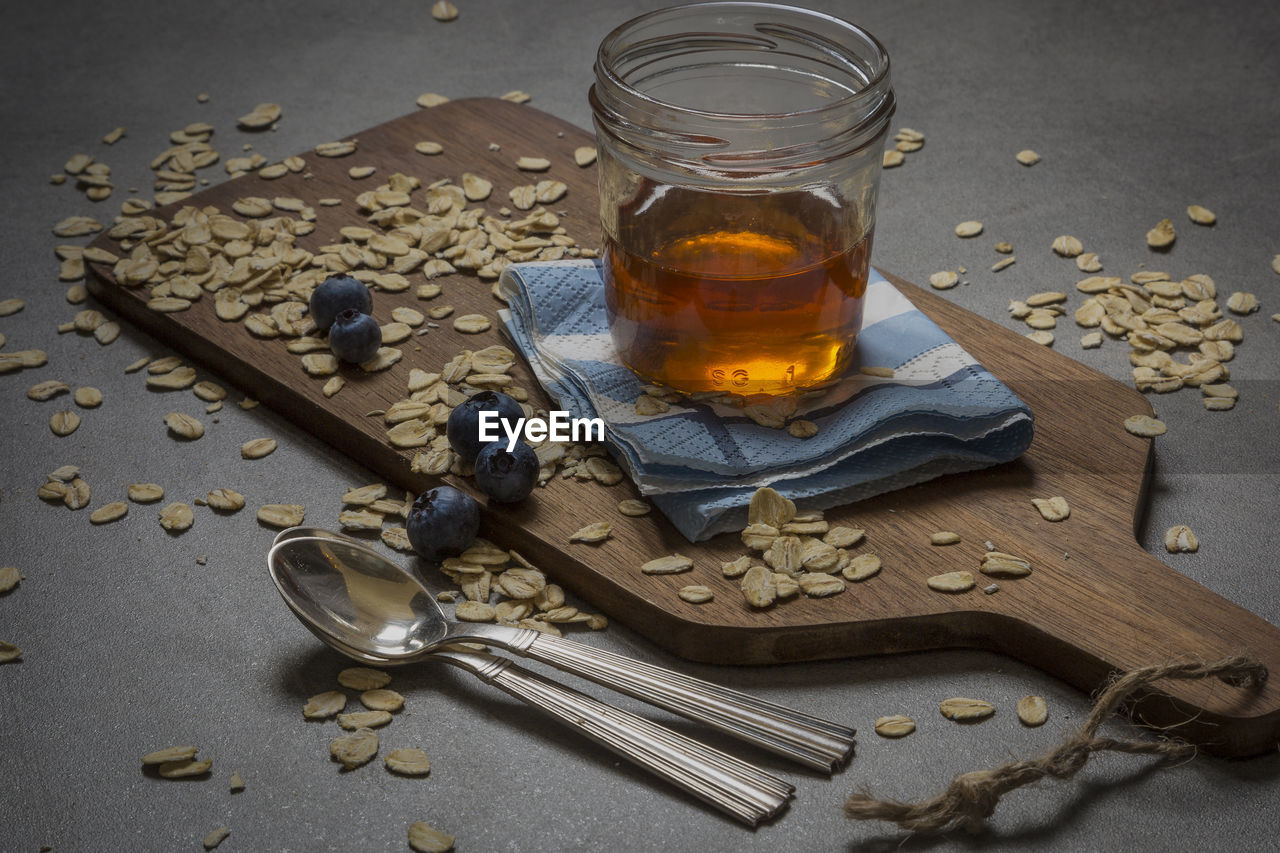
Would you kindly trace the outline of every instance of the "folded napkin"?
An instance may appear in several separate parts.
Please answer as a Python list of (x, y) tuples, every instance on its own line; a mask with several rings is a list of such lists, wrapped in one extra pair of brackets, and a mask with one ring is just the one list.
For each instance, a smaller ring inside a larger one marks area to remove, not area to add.
[[(602, 277), (598, 260), (511, 264), (502, 273), (499, 286), (510, 308), (499, 312), (508, 333), (558, 407), (574, 418), (600, 417), (606, 425), (606, 439), (620, 465), (684, 535), (694, 541), (746, 525), (746, 507), (755, 489), (768, 485), (807, 508), (825, 508), (849, 503), (947, 474), (990, 466), (1017, 458), (1031, 443), (1034, 422), (1029, 408), (874, 270), (867, 286), (863, 324), (850, 373), (825, 394), (801, 401), (793, 417), (815, 421), (820, 431), (806, 440), (756, 424), (732, 404), (680, 402), (661, 415), (637, 415), (634, 404), (645, 385), (619, 361), (608, 330)], [(856, 372), (859, 366), (892, 367), (896, 375), (885, 379)]]

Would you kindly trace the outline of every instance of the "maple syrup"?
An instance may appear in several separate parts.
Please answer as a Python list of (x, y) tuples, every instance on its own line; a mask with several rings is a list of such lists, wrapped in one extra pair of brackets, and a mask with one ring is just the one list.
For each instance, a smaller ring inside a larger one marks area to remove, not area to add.
[(848, 363), (860, 327), (872, 233), (860, 234), (850, 246), (848, 234), (828, 233), (842, 219), (807, 192), (736, 196), (664, 188), (659, 198), (645, 197), (620, 211), (618, 240), (606, 235), (604, 246), (607, 308), (612, 336), (622, 361), (647, 381), (689, 393), (723, 391), (741, 394), (785, 394), (821, 384), (839, 375)]

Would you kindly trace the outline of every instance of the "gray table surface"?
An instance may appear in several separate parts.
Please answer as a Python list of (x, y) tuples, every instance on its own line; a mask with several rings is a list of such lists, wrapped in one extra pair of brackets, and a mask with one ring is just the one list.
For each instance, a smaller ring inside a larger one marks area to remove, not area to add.
[[(409, 706), (382, 738), (386, 746), (422, 745), (434, 764), (426, 780), (395, 778), (376, 764), (342, 775), (326, 754), (337, 727), (303, 722), (303, 698), (330, 687), (345, 662), (306, 634), (281, 605), (262, 567), (270, 534), (248, 511), (222, 518), (201, 510), (193, 530), (168, 536), (148, 506), (105, 528), (34, 497), (48, 470), (80, 464), (101, 505), (136, 480), (163, 483), (171, 499), (190, 500), (224, 484), (262, 501), (302, 502), (311, 522), (335, 525), (341, 490), (375, 477), (268, 410), (226, 407), (200, 442), (178, 446), (160, 424), (174, 400), (148, 391), (123, 366), (166, 348), (130, 327), (109, 348), (54, 328), (74, 314), (56, 274), (51, 225), (72, 213), (111, 217), (129, 186), (150, 187), (147, 163), (174, 129), (199, 119), (214, 123), (224, 160), (247, 141), (272, 160), (408, 112), (424, 90), (460, 97), (529, 90), (533, 106), (588, 128), (593, 49), (609, 28), (658, 2), (463, 2), (456, 22), (433, 22), (427, 0), (151, 3), (26, 3), (7, 6), (0, 55), (3, 298), (23, 297), (25, 310), (0, 320), (6, 350), (45, 348), (49, 365), (0, 378), (0, 565), (19, 566), (27, 580), (0, 601), (0, 637), (24, 648), (23, 662), (0, 667), (0, 850), (196, 850), (209, 829), (230, 826), (223, 850), (404, 850), (406, 825), (420, 819), (458, 836), (458, 849), (896, 849), (905, 838), (886, 825), (848, 822), (839, 807), (857, 785), (907, 799), (933, 794), (955, 773), (1038, 752), (1083, 719), (1089, 698), (1059, 681), (999, 655), (960, 651), (763, 668), (721, 668), (680, 662), (618, 625), (586, 640), (858, 725), (863, 732), (856, 760), (830, 781), (751, 754), (798, 784), (795, 805), (777, 823), (749, 832), (459, 673), (428, 665), (395, 676)], [(1152, 492), (1139, 540), (1156, 553), (1168, 525), (1189, 523), (1201, 539), (1200, 553), (1167, 557), (1171, 566), (1276, 624), (1280, 617), (1274, 553), (1280, 521), (1280, 323), (1280, 278), (1268, 266), (1280, 247), (1280, 8), (1272, 3), (815, 2), (866, 25), (891, 51), (900, 125), (924, 131), (928, 144), (883, 178), (875, 262), (914, 281), (963, 265), (971, 272), (946, 298), (1022, 331), (1005, 313), (1008, 301), (1044, 289), (1071, 291), (1078, 271), (1048, 250), (1055, 235), (1073, 233), (1117, 276), (1149, 268), (1213, 275), (1223, 292), (1253, 291), (1264, 310), (1242, 320), (1246, 338), (1230, 368), (1241, 402), (1231, 413), (1207, 413), (1193, 390), (1152, 400), (1171, 431), (1159, 440)], [(1279, 754), (1242, 761), (1199, 759), (1172, 770), (1135, 757), (1101, 757), (1069, 783), (1046, 783), (1007, 796), (985, 835), (905, 840), (904, 848), (1274, 849)], [(28, 401), (27, 386), (50, 378), (101, 388), (106, 400), (69, 438), (52, 435), (46, 421), (59, 404)], [(139, 772), (138, 756), (169, 743), (195, 743), (216, 762), (210, 780), (170, 784)], [(118, 192), (98, 206), (47, 178), (81, 150), (111, 164)], [(1057, 348), (1120, 380), (1129, 377), (1125, 346), (1083, 351), (1070, 321), (1059, 326)], [(954, 694), (989, 698), (1002, 710), (984, 725), (959, 727), (938, 717), (936, 702)], [(263, 100), (284, 104), (277, 132), (248, 137), (233, 119)], [(1024, 729), (1010, 709), (1026, 693), (1043, 694), (1052, 712), (1048, 726)], [(872, 735), (873, 719), (889, 712), (916, 716), (921, 730), (901, 742)], [(1175, 249), (1158, 258), (1144, 246), (1144, 232), (1165, 216), (1179, 229)], [(279, 437), (281, 449), (261, 463), (244, 463), (235, 448), (260, 434)], [(992, 243), (1014, 242), (1017, 265), (991, 275)], [(1193, 202), (1217, 211), (1216, 228), (1194, 227), (1182, 211)], [(951, 229), (966, 218), (986, 222), (983, 237), (961, 242)], [(1012, 155), (1030, 146), (1045, 159), (1027, 170)], [(98, 139), (121, 123), (128, 135), (111, 148)], [(232, 770), (248, 781), (244, 793), (228, 795)]]

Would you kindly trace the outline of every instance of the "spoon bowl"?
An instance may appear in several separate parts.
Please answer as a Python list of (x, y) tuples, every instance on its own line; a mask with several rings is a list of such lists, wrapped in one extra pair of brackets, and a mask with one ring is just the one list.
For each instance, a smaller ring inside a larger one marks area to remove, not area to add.
[(422, 654), (428, 653), (448, 635), (448, 623), (432, 593), (414, 575), (359, 544), (334, 537), (293, 535), (276, 541), (267, 558), (274, 584), (292, 611), (316, 634), (344, 652), (354, 652), (366, 659), (389, 663), (405, 663)]

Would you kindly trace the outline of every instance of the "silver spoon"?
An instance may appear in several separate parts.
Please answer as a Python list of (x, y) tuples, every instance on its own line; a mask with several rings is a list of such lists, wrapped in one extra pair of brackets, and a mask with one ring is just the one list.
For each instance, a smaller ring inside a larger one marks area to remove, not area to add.
[[(795, 787), (739, 759), (519, 667), (506, 658), (443, 643), (427, 653), (420, 651), (414, 659), (437, 658), (459, 667), (548, 714), (618, 754), (629, 759), (751, 826), (780, 812), (794, 794)], [(281, 544), (273, 548), (268, 558), (272, 578), (290, 610), (321, 640), (355, 660), (382, 665), (390, 662), (376, 653), (383, 647), (370, 637), (391, 635), (353, 635), (344, 626), (352, 615), (376, 613), (379, 607), (390, 605), (392, 613), (404, 613), (416, 608), (420, 598), (434, 602), (429, 591), (414, 579), (411, 585), (385, 575), (372, 575), (343, 570), (350, 556), (344, 550), (363, 550), (336, 539), (290, 539), (289, 559), (280, 558)], [(321, 568), (325, 562), (338, 567), (333, 574)], [(399, 623), (387, 622), (390, 631)]]
[[(314, 587), (351, 577), (368, 590), (369, 604), (358, 612), (340, 614), (314, 600), (308, 617), (331, 623), (340, 642), (369, 650), (387, 664), (407, 663), (440, 646), (460, 642), (476, 642), (494, 645), (575, 674), (712, 727), (828, 774), (848, 761), (854, 749), (854, 729), (651, 664), (536, 631), (491, 624), (453, 622), (446, 618), (432, 595), (413, 595), (423, 587), (414, 575), (357, 540), (317, 528), (294, 528), (280, 532), (268, 560), (284, 567), (305, 565), (318, 574)], [(315, 538), (330, 540), (336, 546), (317, 561)]]

